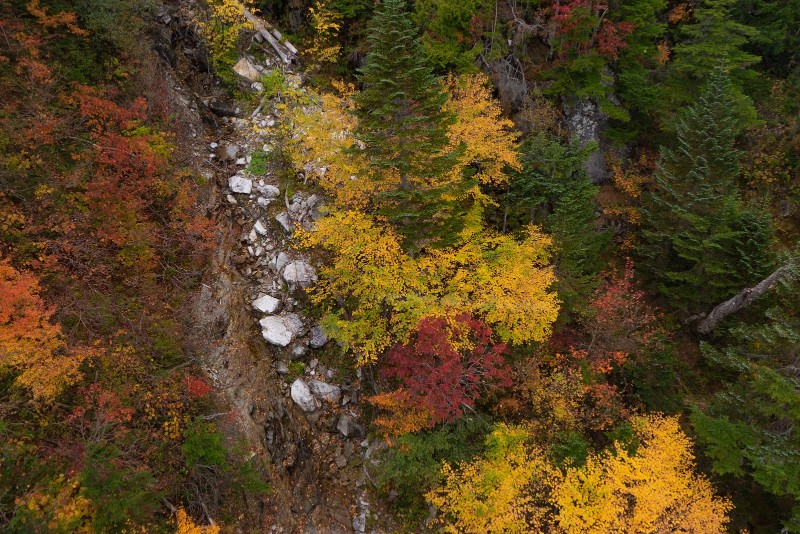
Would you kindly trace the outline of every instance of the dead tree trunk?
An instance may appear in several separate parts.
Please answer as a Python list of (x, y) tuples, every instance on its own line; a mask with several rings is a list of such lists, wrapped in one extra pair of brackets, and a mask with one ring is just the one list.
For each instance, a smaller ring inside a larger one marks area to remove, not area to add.
[(700, 320), (697, 327), (697, 331), (702, 334), (707, 334), (711, 332), (721, 320), (747, 306), (767, 291), (779, 281), (790, 273), (790, 269), (788, 265), (784, 265), (771, 274), (752, 288), (746, 288), (730, 299), (718, 305), (709, 313), (691, 317), (685, 322), (689, 323), (695, 320)]
[(290, 43), (284, 39), (282, 35), (268, 23), (248, 10), (245, 6), (241, 6), (245, 17), (255, 28), (258, 33), (268, 42), (286, 65), (289, 65), (296, 57), (298, 53), (297, 49)]

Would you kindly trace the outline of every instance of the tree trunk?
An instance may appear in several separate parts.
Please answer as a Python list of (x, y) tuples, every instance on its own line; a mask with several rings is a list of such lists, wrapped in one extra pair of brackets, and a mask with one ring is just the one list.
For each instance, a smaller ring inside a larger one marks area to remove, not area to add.
[[(289, 65), (296, 56), (298, 52), (296, 48), (284, 38), (278, 31), (273, 29), (269, 23), (251, 13), (247, 8), (242, 5), (243, 12), (246, 19), (251, 22), (260, 35), (268, 42), (286, 65)], [(274, 34), (270, 32), (272, 29)]]
[(752, 288), (746, 288), (730, 299), (718, 305), (709, 313), (698, 316), (690, 317), (687, 322), (698, 319), (702, 319), (697, 326), (697, 331), (703, 334), (707, 334), (711, 332), (721, 320), (747, 306), (771, 288), (776, 283), (789, 274), (790, 270), (788, 265), (784, 265), (771, 274)]

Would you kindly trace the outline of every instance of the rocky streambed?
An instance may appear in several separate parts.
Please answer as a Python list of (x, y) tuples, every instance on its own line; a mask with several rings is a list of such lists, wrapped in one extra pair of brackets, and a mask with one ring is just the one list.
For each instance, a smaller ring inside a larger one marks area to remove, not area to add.
[[(170, 75), (174, 95), (183, 107), (182, 114), (193, 131), (182, 143), (191, 147), (194, 168), (216, 184), (210, 203), (217, 216), (219, 239), (193, 305), (192, 315), (203, 368), (223, 396), (229, 410), (221, 424), (232, 443), (242, 443), (272, 486), (271, 494), (245, 502), (240, 531), (285, 532), (386, 532), (372, 495), (367, 467), (384, 443), (368, 439), (362, 422), (362, 373), (341, 362), (340, 349), (307, 314), (306, 292), (317, 280), (317, 264), (293, 245), (293, 234), (298, 227), (310, 228), (319, 217), (323, 199), (302, 187), (302, 182), (280, 183), (285, 174), (272, 156), (282, 118), (267, 98), (252, 115), (227, 99), (202, 59), (202, 44), (192, 30), (195, 6), (187, 1), (161, 8), (156, 50), (168, 41), (173, 50)], [(240, 74), (242, 86), (259, 92), (259, 81), (246, 79), (281, 63), (258, 47), (259, 53), (243, 55), (238, 65), (248, 65)], [(301, 77), (287, 70), (285, 77), (295, 90), (302, 91)]]

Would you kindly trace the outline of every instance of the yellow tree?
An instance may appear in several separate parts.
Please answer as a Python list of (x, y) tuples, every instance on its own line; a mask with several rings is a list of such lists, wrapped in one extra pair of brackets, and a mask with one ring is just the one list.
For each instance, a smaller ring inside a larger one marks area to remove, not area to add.
[(480, 183), (497, 185), (505, 183), (508, 178), (504, 171), (505, 167), (516, 170), (522, 169), (517, 150), (518, 133), (513, 131), (513, 122), (502, 117), (502, 110), (491, 94), (488, 78), (483, 74), (471, 74), (459, 78), (451, 76), (447, 79), (446, 86), (451, 96), (445, 106), (445, 110), (452, 113), (457, 119), (448, 129), (447, 134), (452, 150), (463, 145), (464, 150), (454, 170), (457, 180), (468, 167), (474, 169), (474, 176)]
[(414, 261), (402, 251), (398, 235), (361, 212), (351, 210), (333, 212), (316, 223), (315, 231), (298, 233), (298, 240), (301, 245), (321, 248), (327, 252), (325, 265), (321, 270), (321, 279), (312, 292), (312, 300), (327, 307), (329, 312), (322, 322), (329, 335), (357, 354), (359, 364), (373, 362), (397, 337), (406, 338), (422, 316), (423, 307), (416, 304), (423, 289)]
[(498, 424), (486, 440), (486, 454), (475, 462), (461, 465), (456, 471), (445, 463), (442, 472), (445, 481), (443, 486), (426, 494), (428, 501), (441, 510), (440, 524), (445, 532), (482, 534), (489, 533), (527, 533), (543, 524), (547, 511), (537, 505), (537, 487), (543, 487), (552, 475), (552, 469), (543, 459), (541, 453), (531, 450), (525, 443), (530, 437), (523, 428)]
[(233, 64), (236, 60), (235, 55), (237, 43), (242, 31), (253, 29), (253, 25), (245, 18), (244, 10), (252, 5), (252, 0), (209, 0), (208, 5), (208, 11), (205, 18), (196, 20), (198, 28), (208, 47), (213, 62), (218, 71)]
[(623, 445), (616, 444), (612, 453), (591, 455), (584, 466), (569, 468), (553, 491), (553, 503), (559, 508), (556, 520), (559, 531), (572, 534), (607, 533), (675, 533), (712, 534), (726, 532), (727, 514), (732, 508), (730, 501), (716, 495), (709, 481), (703, 477), (694, 473), (694, 460), (691, 440), (680, 430), (677, 418), (652, 415), (632, 419), (639, 445), (633, 455)]
[(47, 307), (39, 296), (40, 290), (38, 281), (34, 275), (17, 271), (7, 260), (0, 260), (0, 366), (8, 366), (20, 372), (15, 381), (18, 385), (30, 390), (36, 400), (51, 402), (66, 387), (79, 381), (81, 377), (79, 367), (88, 354), (88, 350), (68, 351), (59, 326), (50, 322), (53, 310)]
[(331, 336), (356, 353), (359, 365), (372, 362), (390, 346), (407, 340), (424, 317), (453, 317), (466, 313), (482, 319), (493, 328), (502, 340), (518, 343), (545, 340), (558, 313), (558, 300), (549, 287), (556, 279), (547, 264), (549, 239), (532, 227), (523, 242), (486, 231), (470, 235), (461, 246), (443, 250), (432, 249), (412, 258), (402, 250), (399, 236), (380, 221), (360, 212), (352, 211), (334, 211), (316, 223), (315, 231), (299, 233), (300, 245), (320, 248), (328, 252), (326, 265), (320, 270), (321, 278), (311, 298), (328, 309), (322, 324)]
[(368, 210), (375, 196), (388, 187), (384, 182), (370, 180), (367, 173), (368, 164), (357, 149), (357, 142), (353, 134), (357, 120), (352, 113), (353, 105), (351, 98), (354, 89), (352, 85), (338, 84), (341, 96), (328, 93), (317, 95), (310, 93), (312, 99), (304, 105), (296, 105), (286, 111), (288, 119), (285, 123), (286, 152), (295, 168), (304, 172), (306, 177), (321, 187), (332, 201), (339, 206), (348, 209)]

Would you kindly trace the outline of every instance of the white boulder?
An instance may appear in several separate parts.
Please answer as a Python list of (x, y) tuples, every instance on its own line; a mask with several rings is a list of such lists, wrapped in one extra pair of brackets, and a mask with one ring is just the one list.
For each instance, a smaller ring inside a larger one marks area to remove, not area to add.
[(252, 180), (248, 178), (238, 175), (234, 175), (229, 178), (229, 187), (233, 193), (250, 194), (252, 189)]
[(282, 317), (278, 316), (268, 316), (261, 319), (259, 323), (262, 328), (262, 335), (266, 341), (272, 344), (287, 347), (293, 338), (293, 333)]
[(260, 295), (252, 304), (255, 309), (260, 312), (270, 314), (274, 313), (278, 308), (280, 304), (280, 300), (276, 298), (269, 295)]
[(302, 409), (307, 412), (311, 412), (314, 411), (320, 407), (320, 403), (313, 395), (307, 384), (301, 379), (299, 378), (293, 382), (290, 391), (292, 400)]
[(296, 284), (302, 287), (306, 287), (317, 281), (318, 278), (315, 269), (310, 265), (304, 261), (300, 260), (296, 260), (287, 264), (282, 271), (282, 275), (285, 281), (289, 284)]

